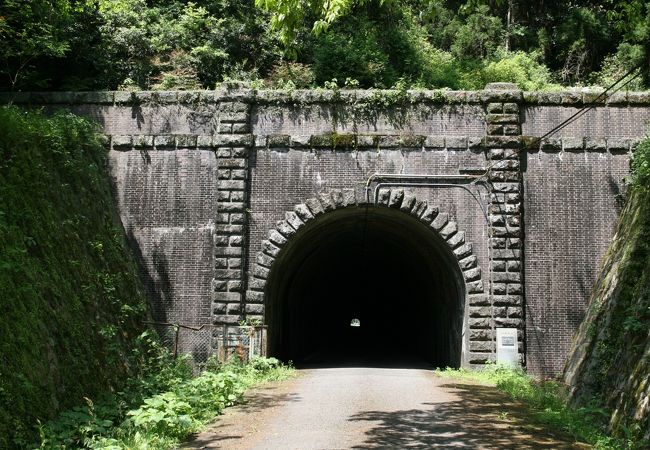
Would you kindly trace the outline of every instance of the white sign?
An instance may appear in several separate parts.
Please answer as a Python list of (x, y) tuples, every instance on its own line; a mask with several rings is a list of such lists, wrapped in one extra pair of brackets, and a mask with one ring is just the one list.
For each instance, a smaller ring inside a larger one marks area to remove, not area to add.
[(511, 328), (496, 328), (497, 350), (497, 363), (505, 365), (514, 368), (519, 367), (518, 341), (517, 340), (517, 329)]

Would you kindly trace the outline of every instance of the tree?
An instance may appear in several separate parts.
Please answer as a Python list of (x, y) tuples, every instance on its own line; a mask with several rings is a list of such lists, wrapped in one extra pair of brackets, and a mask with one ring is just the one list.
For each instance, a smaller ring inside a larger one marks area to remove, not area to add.
[[(337, 19), (349, 13), (353, 6), (367, 4), (369, 0), (255, 0), (257, 6), (272, 13), (271, 20), (271, 26), (280, 33), (280, 38), (284, 45), (290, 50), (295, 48), (296, 44), (295, 40), (298, 29), (302, 27), (306, 17), (315, 17), (312, 27), (312, 31), (317, 34), (325, 30)], [(379, 4), (383, 4), (385, 0), (378, 0)]]
[(67, 0), (34, 0), (30, 1), (12, 0), (5, 0), (0, 7), (0, 73), (8, 78), (8, 83), (13, 91), (19, 86), (24, 79), (29, 77), (36, 71), (32, 64), (37, 58), (45, 56), (52, 57), (61, 57), (69, 50), (69, 44), (64, 32), (66, 24), (69, 20), (74, 6)]

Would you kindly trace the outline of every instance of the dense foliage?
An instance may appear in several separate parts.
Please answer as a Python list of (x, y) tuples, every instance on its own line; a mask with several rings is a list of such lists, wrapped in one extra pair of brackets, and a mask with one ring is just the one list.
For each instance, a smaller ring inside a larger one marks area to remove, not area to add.
[(39, 448), (85, 448), (99, 450), (165, 450), (178, 447), (178, 443), (214, 419), (225, 407), (233, 405), (240, 400), (246, 388), (260, 382), (284, 379), (292, 375), (293, 369), (283, 365), (273, 358), (256, 358), (247, 364), (233, 362), (226, 365), (208, 364), (208, 369), (197, 377), (192, 377), (192, 372), (184, 360), (171, 360), (167, 352), (159, 349), (157, 358), (146, 375), (131, 380), (126, 389), (106, 396), (97, 403), (88, 400), (86, 404), (64, 412), (57, 419), (43, 425), (40, 429), (41, 440)]
[(390, 87), (399, 82), (408, 86), (477, 89), (492, 81), (516, 82), (524, 89), (545, 89), (565, 85), (609, 85), (634, 67), (643, 66), (643, 74), (627, 86), (636, 90), (648, 86), (648, 48), (650, 44), (650, 2), (646, 0), (608, 1), (582, 0), (547, 1), (497, 0), (309, 0), (158, 0), (36, 0), (28, 2), (8, 0), (0, 4), (0, 90), (169, 89), (214, 88), (216, 83), (230, 79), (254, 81), (260, 86), (285, 87), (322, 86), (335, 80), (339, 86)]
[(141, 330), (146, 305), (132, 257), (126, 246), (111, 195), (106, 169), (106, 150), (94, 126), (87, 121), (64, 112), (48, 118), (37, 112), (26, 113), (16, 108), (2, 107), (0, 111), (0, 307), (2, 314), (0, 331), (0, 448), (16, 448), (36, 431), (36, 420), (49, 418), (60, 409), (80, 403), (84, 398), (121, 386), (123, 376), (137, 372), (138, 359), (131, 351)]

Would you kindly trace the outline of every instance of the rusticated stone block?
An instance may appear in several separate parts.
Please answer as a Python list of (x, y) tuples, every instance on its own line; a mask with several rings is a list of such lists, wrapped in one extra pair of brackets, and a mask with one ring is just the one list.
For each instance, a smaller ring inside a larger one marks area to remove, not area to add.
[(494, 334), (491, 330), (475, 329), (471, 329), (469, 333), (469, 337), (470, 341), (494, 341)]
[(495, 345), (493, 341), (471, 341), (470, 339), (470, 351), (473, 352), (490, 352), (495, 351)]
[(447, 213), (441, 213), (436, 216), (436, 217), (431, 224), (431, 227), (438, 231), (442, 230), (445, 225), (447, 225), (449, 218)]
[(309, 209), (314, 217), (322, 214), (325, 212), (322, 205), (318, 199), (314, 198), (310, 198), (305, 201), (305, 204)]
[(475, 255), (470, 255), (465, 258), (461, 259), (460, 258), (459, 265), (462, 271), (463, 270), (469, 269), (473, 267), (476, 267), (477, 263), (477, 259)]
[(493, 323), (491, 318), (469, 318), (468, 321), (469, 327), (472, 329), (480, 329), (491, 328)]
[(441, 229), (440, 229), (439, 233), (443, 239), (447, 239), (453, 235), (458, 231), (458, 227), (456, 222), (454, 221), (450, 221)]
[(463, 231), (459, 231), (449, 238), (447, 239), (447, 243), (452, 249), (456, 248), (461, 245), (465, 242), (465, 234)]
[(404, 191), (401, 189), (396, 189), (391, 191), (390, 200), (389, 198), (388, 206), (394, 208), (399, 208), (401, 204), (404, 197)]
[(464, 277), (466, 281), (473, 281), (477, 280), (481, 278), (481, 272), (480, 268), (476, 267), (475, 268), (469, 269), (463, 272)]
[(470, 295), (469, 298), (469, 302), (470, 306), (485, 306), (490, 305), (490, 300), (488, 296), (484, 295)]

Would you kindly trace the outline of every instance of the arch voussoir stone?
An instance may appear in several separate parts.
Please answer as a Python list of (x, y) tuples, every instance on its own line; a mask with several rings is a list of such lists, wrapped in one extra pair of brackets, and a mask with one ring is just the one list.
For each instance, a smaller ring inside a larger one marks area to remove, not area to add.
[[(435, 232), (445, 242), (457, 261), (465, 286), (468, 328), (468, 352), (476, 351), (478, 343), (490, 343), (494, 336), (491, 329), (494, 318), (491, 294), (486, 292), (482, 278), (483, 274), (471, 243), (466, 242), (466, 233), (459, 229), (456, 220), (451, 220), (447, 212), (441, 212), (437, 206), (429, 205), (425, 200), (419, 200), (414, 193), (400, 188), (395, 189), (385, 188), (378, 190), (375, 206), (394, 208), (416, 218)], [(267, 279), (272, 275), (274, 265), (283, 248), (304, 227), (321, 216), (335, 210), (366, 204), (357, 200), (355, 189), (336, 189), (331, 191), (318, 194), (296, 205), (284, 214), (284, 219), (277, 222), (275, 227), (270, 231), (267, 240), (263, 241), (249, 274), (245, 303), (242, 307), (244, 313), (265, 317), (267, 297)], [(509, 296), (516, 300), (521, 296)]]
[(400, 209), (408, 213), (411, 213), (415, 204), (416, 200), (415, 196), (411, 193), (410, 192), (406, 192), (403, 197), (401, 205), (400, 204)]
[(404, 190), (402, 189), (394, 189), (396, 190), (392, 190), (390, 195), (389, 200), (388, 206), (392, 208), (400, 208), (401, 205), (404, 197)]
[(296, 230), (289, 224), (287, 220), (281, 220), (276, 223), (276, 230), (282, 234), (286, 239), (294, 234), (295, 234)]
[(435, 220), (439, 213), (439, 209), (437, 207), (433, 206), (427, 206), (426, 210), (425, 210), (420, 218), (421, 221), (428, 225), (429, 225)]
[(477, 259), (475, 255), (471, 255), (459, 260), (459, 265), (463, 271), (466, 270), (476, 267), (478, 263)]
[(262, 242), (262, 251), (268, 255), (274, 258), (276, 258), (280, 252), (281, 248), (277, 246), (268, 240), (266, 240)]
[(270, 268), (275, 260), (275, 258), (270, 256), (263, 252), (259, 252), (257, 255), (256, 259), (256, 263), (264, 267)]
[(333, 202), (335, 210), (344, 207), (344, 201), (343, 194), (341, 190), (333, 190), (330, 194), (330, 196)]
[(423, 214), (424, 214), (428, 206), (427, 202), (423, 200), (418, 200), (416, 197), (415, 203), (413, 207), (410, 212), (411, 214), (419, 219), (421, 219)]
[(269, 233), (269, 241), (276, 245), (276, 246), (280, 247), (284, 246), (287, 242), (287, 238), (281, 234), (281, 232), (276, 229), (272, 229)]
[(321, 204), (324, 212), (329, 212), (334, 210), (335, 209), (335, 205), (332, 197), (332, 193), (321, 193), (317, 197)]
[(389, 205), (389, 203), (391, 195), (391, 190), (387, 189), (382, 189), (378, 192), (377, 203), (377, 204), (387, 206)]
[(294, 207), (294, 211), (299, 218), (305, 222), (314, 219), (314, 215), (311, 212), (307, 205), (303, 203), (302, 203), (300, 204), (299, 204)]
[(293, 229), (297, 231), (304, 226), (305, 222), (293, 211), (287, 211), (285, 214), (285, 219), (288, 224), (290, 224)]
[[(263, 303), (265, 298), (266, 280), (270, 275), (275, 261), (284, 246), (298, 230), (325, 213), (339, 209), (358, 205), (354, 189), (337, 190), (321, 193), (294, 206), (293, 210), (285, 212), (285, 219), (278, 221), (275, 228), (270, 230), (268, 240), (262, 241), (262, 249), (257, 255), (254, 265), (250, 273), (250, 280), (246, 297), (248, 302)], [(413, 216), (437, 232), (450, 248), (457, 260), (465, 281), (467, 294), (473, 298), (484, 292), (481, 270), (477, 258), (473, 253), (472, 244), (465, 242), (465, 233), (459, 230), (456, 222), (449, 219), (448, 213), (440, 212), (438, 207), (429, 205), (426, 201), (420, 200), (411, 192), (400, 189), (380, 189), (377, 195), (377, 206), (395, 208)]]
[(447, 222), (447, 223), (443, 228), (439, 230), (439, 234), (443, 237), (443, 239), (447, 240), (451, 237), (458, 231), (458, 227), (456, 222), (451, 220)]
[(308, 208), (314, 217), (316, 217), (324, 213), (325, 212), (321, 203), (317, 198), (310, 198), (305, 201), (305, 204)]
[(446, 241), (449, 246), (452, 250), (456, 248), (465, 243), (465, 232), (463, 231), (457, 231), (454, 235), (449, 237)]
[(449, 217), (447, 213), (438, 213), (434, 220), (431, 223), (431, 227), (438, 231), (442, 230), (449, 220)]

